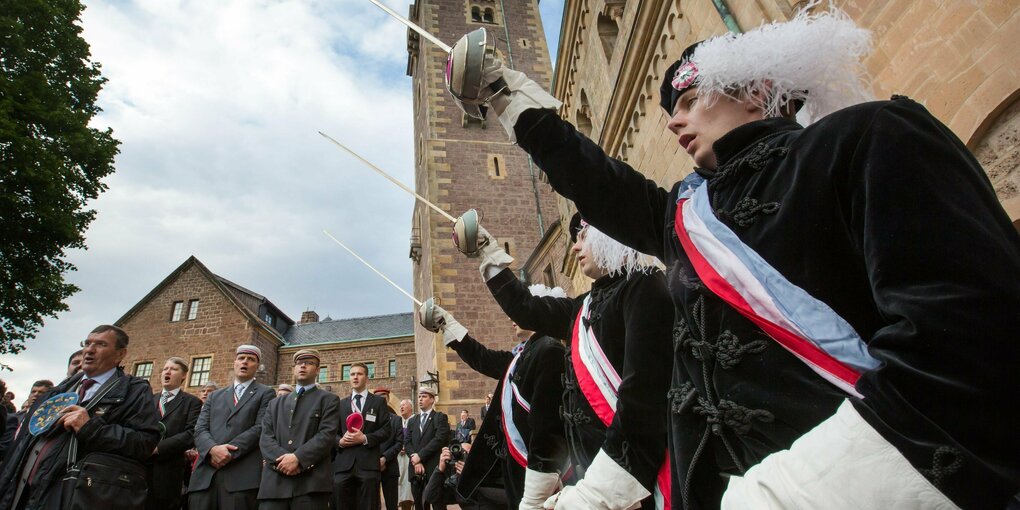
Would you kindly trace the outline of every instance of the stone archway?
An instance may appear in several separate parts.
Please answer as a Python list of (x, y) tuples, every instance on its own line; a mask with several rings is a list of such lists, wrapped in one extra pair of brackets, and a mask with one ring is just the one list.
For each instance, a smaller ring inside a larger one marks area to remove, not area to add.
[(1020, 98), (1013, 97), (1008, 105), (1001, 109), (974, 145), (973, 153), (984, 169), (992, 183), (999, 200), (1003, 205), (1014, 224), (1020, 229)]

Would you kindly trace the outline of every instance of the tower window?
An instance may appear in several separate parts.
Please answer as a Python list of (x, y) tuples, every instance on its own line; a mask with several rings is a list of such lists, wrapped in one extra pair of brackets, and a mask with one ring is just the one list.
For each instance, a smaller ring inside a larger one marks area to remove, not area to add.
[(485, 24), (497, 24), (497, 15), (496, 8), (493, 2), (488, 0), (470, 0), (468, 3), (467, 20), (472, 23)]
[(499, 154), (489, 154), (487, 160), (488, 173), (491, 179), (505, 179), (507, 174), (507, 169), (504, 156)]

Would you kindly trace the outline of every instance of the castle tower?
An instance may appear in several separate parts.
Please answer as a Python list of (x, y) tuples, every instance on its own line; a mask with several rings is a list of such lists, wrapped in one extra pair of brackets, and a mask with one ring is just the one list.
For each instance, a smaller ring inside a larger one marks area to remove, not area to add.
[[(484, 121), (467, 118), (450, 98), (444, 84), (445, 52), (408, 30), (408, 75), (412, 76), (414, 103), (415, 184), (417, 192), (455, 216), (471, 208), (479, 209), (484, 226), (516, 260), (513, 268), (522, 267), (541, 239), (558, 218), (555, 197), (549, 186), (541, 181), (541, 172), (521, 149), (510, 143), (493, 113)], [(411, 247), (415, 296), (422, 300), (432, 296), (467, 328), (472, 336), (492, 347), (509, 350), (516, 344), (510, 320), (502, 313), (480, 278), (477, 259), (467, 259), (452, 246), (452, 222), (419, 203), (415, 208), (412, 220)], [(553, 71), (536, 0), (416, 0), (410, 8), (409, 19), (451, 45), (468, 32), (484, 26), (497, 40), (497, 47), (507, 63), (548, 88)], [(469, 408), (474, 416), (486, 393), (493, 391), (497, 382), (469, 369), (453, 351), (444, 347), (441, 335), (433, 334), (417, 324), (415, 334), (419, 383), (438, 378), (439, 408), (456, 416), (461, 408)]]

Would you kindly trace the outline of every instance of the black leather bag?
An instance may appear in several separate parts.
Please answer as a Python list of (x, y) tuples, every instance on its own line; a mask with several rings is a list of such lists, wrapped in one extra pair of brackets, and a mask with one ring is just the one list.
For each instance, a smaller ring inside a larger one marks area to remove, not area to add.
[[(106, 452), (92, 452), (77, 460), (77, 439), (73, 435), (70, 441), (67, 471), (61, 483), (61, 510), (90, 510), (94, 509), (125, 510), (140, 510), (145, 508), (147, 493), (146, 471), (141, 463), (129, 458)], [(90, 409), (95, 405), (116, 385), (120, 378), (114, 378), (98, 392), (84, 408)]]
[(68, 470), (62, 482), (62, 501), (61, 508), (65, 510), (108, 509), (114, 510), (143, 509), (146, 502), (147, 490), (145, 470), (141, 463), (121, 456), (102, 452), (92, 452), (76, 462)]

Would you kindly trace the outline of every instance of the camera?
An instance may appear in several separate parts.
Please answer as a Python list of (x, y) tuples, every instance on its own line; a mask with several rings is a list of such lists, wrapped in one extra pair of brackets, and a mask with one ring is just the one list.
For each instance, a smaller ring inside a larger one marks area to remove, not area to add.
[(447, 467), (453, 466), (456, 462), (465, 460), (467, 456), (467, 453), (460, 442), (455, 440), (450, 443), (448, 447), (450, 452), (450, 459), (447, 460)]

